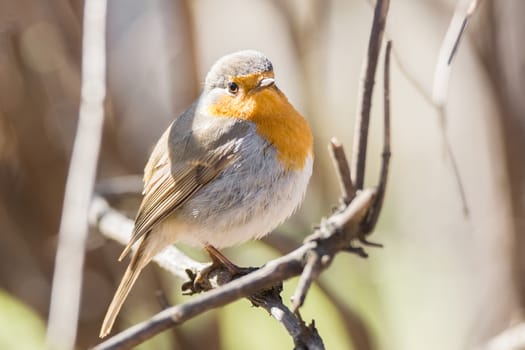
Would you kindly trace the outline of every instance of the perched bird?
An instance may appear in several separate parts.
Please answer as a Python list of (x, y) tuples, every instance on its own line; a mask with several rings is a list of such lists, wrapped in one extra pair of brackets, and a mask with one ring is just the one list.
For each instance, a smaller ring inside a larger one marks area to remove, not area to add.
[(296, 110), (276, 85), (271, 61), (259, 52), (247, 49), (221, 57), (208, 72), (202, 94), (188, 109), (171, 124), (158, 141), (145, 167), (143, 199), (136, 218), (132, 237), (119, 259), (123, 259), (136, 244), (131, 260), (106, 314), (100, 333), (102, 338), (110, 332), (119, 310), (141, 271), (155, 255), (169, 245), (177, 242), (203, 247), (220, 262), (230, 263), (217, 249), (263, 237), (291, 215), (303, 199), (312, 171), (313, 156), (311, 131), (307, 122)]

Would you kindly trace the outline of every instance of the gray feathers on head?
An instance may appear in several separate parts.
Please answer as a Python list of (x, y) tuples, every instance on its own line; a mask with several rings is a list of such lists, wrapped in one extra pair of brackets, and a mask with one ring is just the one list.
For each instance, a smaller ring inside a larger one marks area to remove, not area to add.
[(265, 72), (272, 71), (273, 67), (270, 60), (260, 52), (253, 50), (243, 50), (222, 57), (213, 65), (206, 77), (205, 82), (205, 89), (210, 90), (217, 87), (224, 88), (229, 78), (232, 77)]

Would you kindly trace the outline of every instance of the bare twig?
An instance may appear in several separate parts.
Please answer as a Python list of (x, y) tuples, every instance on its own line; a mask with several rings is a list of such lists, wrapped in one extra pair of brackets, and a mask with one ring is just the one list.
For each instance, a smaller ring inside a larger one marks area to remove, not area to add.
[(87, 235), (87, 219), (89, 205), (94, 185), (103, 126), (106, 71), (105, 42), (106, 0), (89, 0), (85, 2), (83, 38), (81, 102), (76, 136), (67, 179), (57, 247), (47, 334), (47, 342), (50, 347), (55, 348), (73, 349), (76, 338), (84, 257), (84, 247)]
[(355, 188), (358, 190), (363, 188), (366, 160), (368, 133), (370, 114), (372, 99), (372, 93), (375, 81), (375, 74), (387, 16), (389, 5), (389, 0), (378, 0), (375, 7), (372, 28), (369, 40), (367, 55), (364, 66), (364, 77), (361, 82), (362, 86), (359, 90), (360, 96), (357, 117), (354, 134), (354, 142), (352, 164), (352, 178), (355, 182)]
[(399, 54), (399, 53), (394, 46), (391, 54), (395, 62), (397, 67), (401, 73), (409, 83), (423, 98), (430, 106), (435, 107), (436, 106), (433, 100), (430, 92), (426, 90), (421, 81), (418, 80), (410, 70), (407, 65)]
[[(411, 73), (395, 49), (391, 50), (397, 66), (403, 75), (408, 81), (425, 100), (430, 105), (436, 109), (440, 123), (445, 151), (451, 162), (452, 169), (462, 204), (464, 214), (468, 215), (469, 209), (465, 191), (461, 178), (459, 168), (446, 129), (446, 124), (447, 114), (444, 104), (448, 88), (448, 79), (450, 74), (451, 64), (455, 55), (468, 20), (475, 11), (481, 1), (479, 0), (471, 0), (464, 17), (459, 16), (456, 20), (452, 20), (447, 36), (456, 32), (457, 35), (444, 40), (436, 68), (432, 96), (425, 89), (422, 85)], [(465, 11), (465, 4), (458, 2), (459, 12)], [(463, 21), (458, 31), (458, 19)]]
[(295, 312), (303, 305), (307, 293), (312, 283), (318, 276), (321, 270), (321, 260), (318, 254), (314, 251), (309, 254), (307, 258), (306, 264), (301, 275), (294, 294), (291, 299), (292, 301), (292, 311)]
[(470, 212), (466, 194), (464, 185), (461, 179), (461, 175), (458, 163), (454, 154), (447, 130), (445, 124), (446, 118), (446, 114), (445, 107), (438, 107), (443, 137), (443, 141), (446, 149), (446, 152), (449, 157), (451, 164), (453, 173), (456, 180), (456, 184), (459, 194), (461, 202), (463, 208), (463, 213), (467, 218)]
[[(441, 125), (443, 136), (443, 140), (445, 147), (445, 151), (451, 162), (453, 174), (456, 182), (463, 207), (464, 214), (468, 216), (469, 210), (467, 200), (458, 165), (452, 149), (452, 147), (447, 135), (445, 126), (446, 122), (446, 112), (443, 105), (448, 87), (448, 81), (449, 71), (445, 75), (438, 77), (438, 67), (447, 67), (446, 69), (440, 68), (441, 73), (450, 69), (450, 65), (456, 53), (461, 38), (468, 21), (471, 16), (475, 11), (481, 0), (471, 0), (467, 8), (462, 1), (458, 2), (458, 8), (461, 4), (460, 10), (467, 10), (459, 31), (457, 30), (458, 26), (456, 21), (453, 20), (454, 24), (454, 28), (458, 35), (449, 40), (445, 39), (448, 45), (443, 44), (436, 67), (433, 96), (430, 96), (419, 81), (414, 77), (404, 63), (396, 50), (393, 50), (393, 55), (399, 69), (403, 75), (422, 97), (431, 105), (436, 108)], [(368, 0), (369, 5), (373, 5), (372, 0)]]
[(333, 163), (337, 166), (336, 173), (338, 174), (338, 178), (342, 195), (342, 200), (343, 204), (348, 204), (352, 201), (355, 196), (355, 189), (352, 180), (350, 170), (345, 152), (342, 144), (337, 138), (333, 137), (330, 142), (329, 147), (329, 151), (332, 157)]
[(390, 55), (392, 46), (392, 42), (388, 41), (386, 46), (384, 66), (384, 120), (383, 141), (384, 143), (382, 157), (383, 159), (377, 191), (377, 197), (366, 223), (366, 227), (364, 229), (364, 233), (366, 234), (372, 231), (376, 224), (381, 211), (386, 190), (389, 170), (389, 166), (391, 154), (390, 145), (390, 75)]

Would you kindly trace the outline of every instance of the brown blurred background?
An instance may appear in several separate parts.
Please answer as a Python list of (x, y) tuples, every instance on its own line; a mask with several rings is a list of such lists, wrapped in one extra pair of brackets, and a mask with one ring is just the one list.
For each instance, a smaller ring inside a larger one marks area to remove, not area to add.
[[(478, 346), (523, 318), (525, 253), (525, 100), (524, 1), (482, 1), (463, 39), (451, 75), (446, 124), (471, 213), (465, 218), (450, 159), (445, 150), (437, 108), (428, 101), (438, 52), (456, 3), (450, 0), (408, 0), (391, 2), (386, 34), (394, 41), (396, 59), (392, 67), (392, 170), (384, 210), (373, 239), (386, 244), (383, 250), (371, 250), (367, 261), (353, 256), (339, 256), (330, 270), (321, 277), (325, 290), (315, 288), (308, 297), (303, 315), (307, 320), (314, 319), (328, 349), (470, 349)], [(325, 148), (329, 139), (336, 135), (350, 151), (359, 79), (373, 11), (366, 0), (222, 0), (110, 0), (108, 15), (108, 90), (104, 137), (98, 172), (99, 180), (140, 173), (154, 142), (164, 128), (197, 96), (208, 68), (219, 56), (239, 49), (252, 48), (266, 53), (273, 61), (279, 85), (314, 128), (317, 155), (314, 174), (306, 201), (300, 212), (280, 229), (299, 242), (338, 199), (338, 186)], [(51, 279), (66, 172), (74, 138), (79, 102), (82, 1), (0, 0), (0, 349), (42, 349), (49, 303)], [(293, 345), (283, 328), (261, 310), (252, 309), (247, 301), (241, 301), (199, 317), (142, 345), (143, 349), (290, 349)], [(78, 349), (95, 344), (102, 317), (125, 266), (116, 260), (121, 248), (92, 231), (88, 242), (78, 337)], [(116, 328), (122, 329), (149, 317), (160, 309), (154, 292), (163, 289), (171, 303), (184, 302), (179, 282), (153, 265), (141, 277), (125, 306)], [(379, 164), (382, 106), (378, 89), (373, 105), (368, 184), (376, 183)], [(234, 260), (244, 265), (260, 265), (279, 254), (261, 242), (252, 242), (225, 252)], [(127, 196), (111, 202), (133, 217), (138, 196)], [(293, 291), (294, 280), (285, 284), (285, 298)], [(198, 252), (190, 251), (196, 258), (205, 258)], [(356, 333), (366, 341), (355, 341)]]

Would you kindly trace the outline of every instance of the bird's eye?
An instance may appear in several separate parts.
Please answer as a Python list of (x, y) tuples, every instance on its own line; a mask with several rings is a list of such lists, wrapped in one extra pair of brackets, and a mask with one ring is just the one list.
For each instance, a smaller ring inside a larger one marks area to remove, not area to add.
[(234, 82), (228, 82), (227, 85), (228, 92), (232, 94), (236, 94), (238, 92), (239, 88), (239, 86)]

